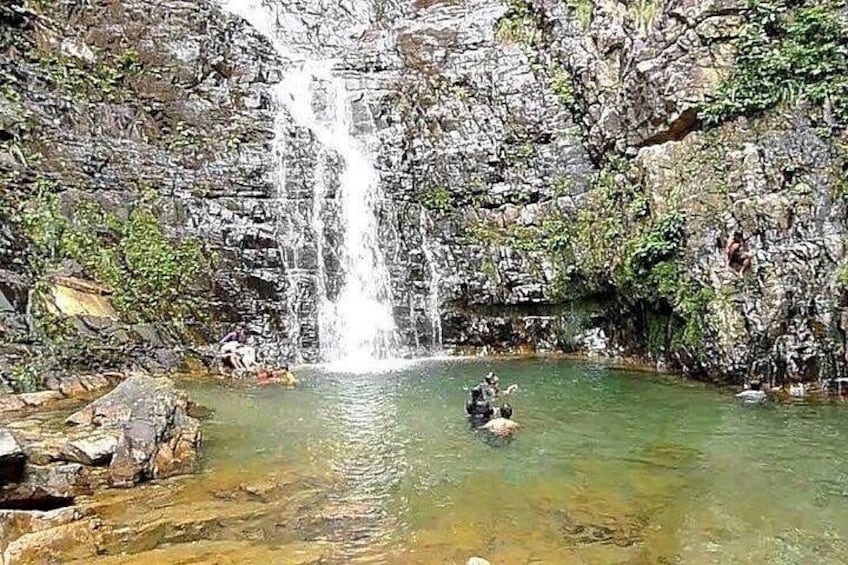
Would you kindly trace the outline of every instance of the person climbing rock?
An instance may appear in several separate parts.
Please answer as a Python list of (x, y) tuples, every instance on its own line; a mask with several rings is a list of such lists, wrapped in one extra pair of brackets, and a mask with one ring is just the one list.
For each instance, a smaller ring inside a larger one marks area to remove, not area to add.
[(513, 414), (513, 410), (510, 404), (505, 404), (500, 408), (499, 417), (491, 420), (480, 428), (497, 437), (506, 437), (511, 435), (520, 426), (511, 419)]
[(748, 249), (747, 241), (743, 236), (742, 232), (736, 231), (732, 236), (728, 238), (725, 249), (727, 268), (741, 275), (745, 275), (750, 269), (753, 256)]

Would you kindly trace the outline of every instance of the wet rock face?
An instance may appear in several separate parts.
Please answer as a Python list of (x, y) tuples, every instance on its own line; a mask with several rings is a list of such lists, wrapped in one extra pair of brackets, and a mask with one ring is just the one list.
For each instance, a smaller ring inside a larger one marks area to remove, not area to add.
[[(0, 122), (3, 128), (0, 173), (20, 196), (37, 192), (41, 186), (57, 193), (67, 210), (80, 200), (92, 201), (122, 219), (145, 190), (154, 189), (160, 194), (162, 222), (171, 236), (184, 237), (201, 233), (209, 251), (216, 249), (223, 268), (205, 278), (206, 288), (197, 290), (209, 301), (209, 319), (193, 328), (201, 338), (218, 334), (217, 322), (247, 318), (258, 331), (281, 328), (279, 270), (274, 253), (264, 254), (264, 241), (275, 240), (275, 186), (269, 157), (274, 115), (269, 108), (268, 85), (277, 81), (275, 57), (264, 43), (211, 2), (175, 1), (154, 9), (141, 1), (114, 5), (87, 5), (81, 9), (56, 4), (47, 16), (63, 23), (55, 28), (33, 25), (37, 19), (16, 0), (9, 9), (20, 26), (9, 31), (21, 44), (0, 54), (0, 66), (17, 80), (0, 97)], [(22, 321), (31, 274), (27, 268), (26, 241), (5, 221), (20, 202), (4, 201), (0, 218), (0, 296), (0, 332), (21, 341), (28, 339)], [(72, 82), (62, 79), (63, 73), (76, 77)]]
[[(379, 222), (380, 250), (389, 269), (394, 316), (405, 348), (498, 351), (586, 349), (584, 336), (604, 335), (613, 351), (645, 352), (644, 308), (610, 281), (587, 296), (563, 284), (564, 252), (554, 244), (525, 237), (541, 231), (551, 240), (590, 204), (610, 161), (626, 159), (633, 182), (657, 215), (676, 207), (685, 219), (686, 242), (681, 257), (687, 273), (711, 293), (699, 358), (665, 343), (650, 355), (681, 367), (739, 380), (751, 372), (811, 379), (844, 368), (846, 315), (836, 273), (844, 261), (844, 203), (835, 190), (845, 159), (838, 139), (819, 134), (802, 106), (704, 131), (697, 111), (733, 63), (733, 45), (743, 22), (743, 5), (733, 0), (645, 3), (518, 1), (372, 3), (359, 0), (313, 4), (283, 0), (268, 2), (287, 31), (289, 55), (280, 57), (258, 31), (209, 2), (174, 1), (156, 8), (131, 0), (118, 6), (82, 8), (69, 19), (67, 43), (51, 38), (55, 46), (83, 58), (130, 47), (138, 50), (143, 69), (118, 100), (77, 100), (38, 80), (17, 107), (0, 105), (9, 132), (18, 113), (27, 112), (43, 129), (45, 159), (38, 167), (46, 175), (120, 213), (123, 200), (137, 198), (142, 184), (155, 187), (169, 204), (161, 219), (175, 234), (200, 236), (221, 259), (206, 294), (214, 322), (200, 328), (207, 339), (225, 322), (243, 319), (266, 357), (313, 361), (319, 355), (318, 296), (322, 287), (332, 299), (342, 286), (339, 178), (343, 160), (277, 104), (273, 90), (291, 67), (287, 58), (328, 60), (347, 91), (351, 133), (363, 143), (379, 176), (383, 198), (373, 203)], [(19, 334), (28, 271), (18, 265), (0, 273), (0, 325)], [(735, 230), (744, 232), (754, 255), (752, 274), (738, 279), (723, 265), (723, 241)], [(130, 429), (118, 451), (151, 444), (158, 431), (142, 423)], [(0, 255), (19, 258), (20, 239), (0, 228)], [(172, 464), (165, 449), (157, 462), (127, 462), (127, 476)], [(315, 92), (315, 112), (326, 110), (328, 97)]]
[[(800, 380), (832, 378), (844, 370), (845, 342), (840, 320), (846, 304), (837, 275), (844, 261), (845, 203), (834, 189), (839, 185), (838, 160), (828, 142), (817, 135), (802, 108), (786, 119), (777, 117), (752, 123), (741, 120), (708, 134), (696, 132), (679, 142), (642, 150), (637, 159), (651, 194), (657, 202), (668, 201), (675, 190), (689, 195), (689, 241), (686, 256), (690, 271), (718, 297), (710, 302), (707, 318), (713, 333), (707, 343), (712, 371), (735, 375), (751, 374), (778, 381), (787, 377)], [(728, 233), (738, 230), (745, 234), (752, 257), (752, 271), (742, 275), (725, 264), (724, 243)]]

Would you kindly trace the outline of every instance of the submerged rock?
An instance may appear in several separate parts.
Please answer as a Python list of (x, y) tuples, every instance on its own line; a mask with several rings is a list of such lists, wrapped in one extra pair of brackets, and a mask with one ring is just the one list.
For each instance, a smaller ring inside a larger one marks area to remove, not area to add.
[(766, 401), (767, 397), (767, 392), (760, 390), (746, 390), (734, 395), (744, 403), (761, 403)]

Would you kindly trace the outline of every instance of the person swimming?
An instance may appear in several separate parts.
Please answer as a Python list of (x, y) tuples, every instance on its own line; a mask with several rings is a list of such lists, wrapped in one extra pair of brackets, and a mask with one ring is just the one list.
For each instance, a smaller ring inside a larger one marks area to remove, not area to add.
[(466, 402), (466, 411), (469, 416), (474, 419), (486, 419), (491, 418), (494, 413), (494, 410), (489, 402), (485, 397), (484, 389), (480, 384), (471, 389), (471, 393), (470, 397)]
[(491, 420), (479, 428), (497, 437), (506, 437), (511, 436), (515, 429), (519, 427), (517, 423), (511, 420), (513, 414), (513, 410), (510, 404), (504, 404), (499, 411), (499, 417)]
[(518, 388), (517, 384), (512, 384), (502, 391), (499, 388), (499, 376), (493, 372), (489, 372), (484, 378), (480, 385), (482, 387), (484, 396), (487, 401), (492, 402), (500, 397), (509, 395)]

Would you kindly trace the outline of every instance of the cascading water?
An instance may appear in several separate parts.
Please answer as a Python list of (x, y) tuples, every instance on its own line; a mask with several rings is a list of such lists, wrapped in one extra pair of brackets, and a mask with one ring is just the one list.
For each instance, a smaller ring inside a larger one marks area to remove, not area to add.
[[(293, 31), (303, 32), (304, 22), (281, 10), (276, 2), (257, 0), (225, 0), (224, 9), (243, 18), (267, 39), (285, 62), (282, 81), (274, 89), (278, 112), (275, 143), (279, 159), (279, 190), (281, 199), (288, 196), (285, 153), (288, 144), (300, 142), (289, 138), (286, 129), (293, 124), (308, 129), (320, 146), (316, 152), (310, 218), (312, 253), (317, 259), (313, 269), (300, 269), (295, 245), (292, 264), (288, 265), (290, 336), (297, 342), (301, 324), (300, 294), (305, 286), (313, 289), (315, 294), (321, 361), (341, 362), (348, 371), (367, 366), (374, 360), (391, 357), (397, 349), (397, 335), (391, 305), (390, 279), (378, 243), (376, 208), (381, 197), (379, 179), (368, 150), (367, 131), (354, 138), (350, 95), (345, 80), (335, 74), (333, 59), (316, 58), (314, 54), (298, 52), (291, 44)], [(338, 215), (340, 243), (328, 238), (325, 213), (330, 205)], [(340, 267), (342, 283), (340, 289), (324, 264), (327, 254), (334, 256)], [(287, 248), (291, 240), (299, 235), (282, 233), (281, 247)], [(313, 285), (304, 284), (304, 277), (314, 277)], [(331, 187), (336, 187), (334, 202), (330, 195)], [(355, 16), (355, 11), (345, 9), (345, 14)]]

